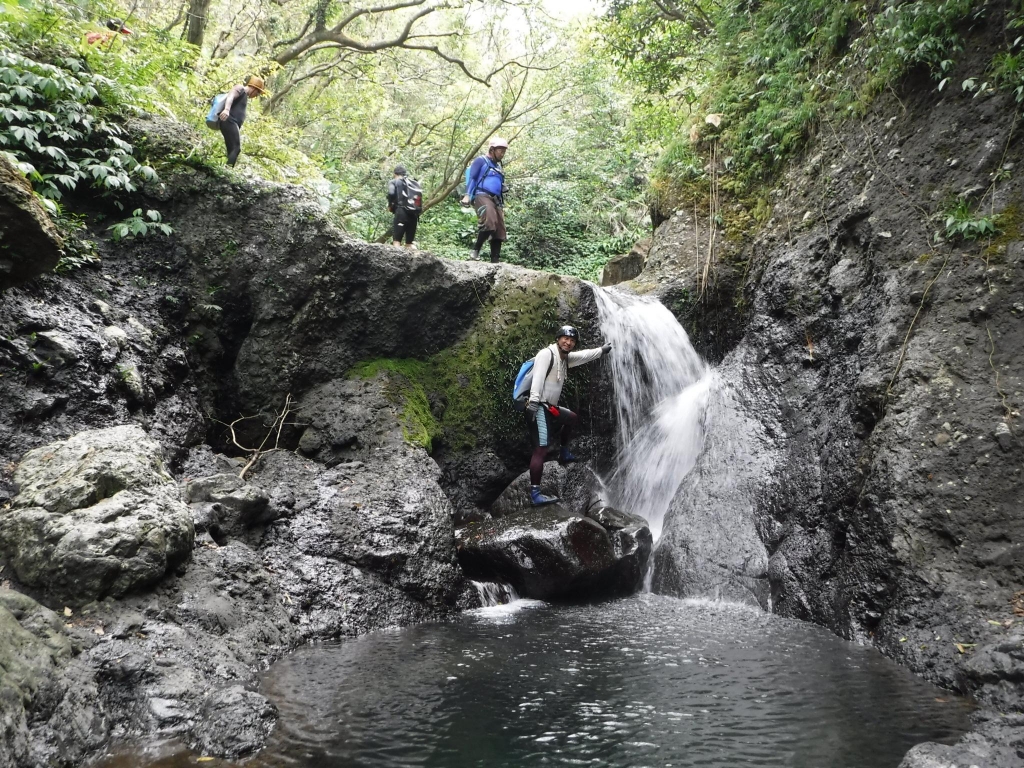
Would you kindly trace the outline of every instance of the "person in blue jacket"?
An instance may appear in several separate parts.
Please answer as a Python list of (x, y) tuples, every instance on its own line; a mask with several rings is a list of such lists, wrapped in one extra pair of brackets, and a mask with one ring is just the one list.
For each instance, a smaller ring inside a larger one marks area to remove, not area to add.
[(469, 257), (474, 260), (479, 260), (481, 247), (489, 238), (490, 242), (490, 259), (493, 264), (499, 261), (502, 244), (507, 238), (503, 210), (506, 187), (502, 162), (508, 147), (507, 140), (496, 136), (490, 141), (487, 155), (477, 157), (466, 172), (466, 195), (463, 199), (464, 204), (471, 202), (478, 216), (478, 236)]

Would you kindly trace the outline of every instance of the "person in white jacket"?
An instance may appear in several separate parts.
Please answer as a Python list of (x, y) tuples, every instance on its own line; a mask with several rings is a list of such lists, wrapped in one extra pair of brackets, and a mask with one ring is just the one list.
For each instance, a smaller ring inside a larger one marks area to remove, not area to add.
[(569, 369), (595, 360), (611, 352), (611, 343), (598, 348), (574, 351), (580, 335), (575, 327), (567, 325), (559, 329), (555, 343), (540, 350), (534, 358), (533, 376), (529, 400), (525, 412), (534, 448), (530, 463), (530, 501), (536, 506), (554, 503), (560, 499), (542, 494), (540, 488), (544, 463), (549, 448), (557, 437), (560, 443), (559, 462), (564, 464), (578, 460), (568, 448), (577, 417), (576, 413), (557, 405)]

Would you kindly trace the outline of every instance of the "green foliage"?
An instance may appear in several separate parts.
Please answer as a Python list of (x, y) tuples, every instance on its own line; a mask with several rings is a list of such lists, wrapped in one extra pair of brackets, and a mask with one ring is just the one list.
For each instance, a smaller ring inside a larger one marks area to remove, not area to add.
[(131, 215), (107, 228), (115, 242), (124, 239), (131, 239), (144, 237), (158, 232), (168, 235), (174, 231), (168, 224), (163, 223), (161, 214), (155, 210), (149, 209), (144, 212), (140, 209), (135, 209)]
[(155, 171), (134, 158), (132, 145), (123, 139), (123, 129), (111, 120), (111, 111), (120, 105), (113, 81), (87, 71), (82, 60), (74, 57), (55, 57), (52, 64), (38, 61), (11, 50), (0, 51), (0, 146), (28, 176), (37, 192), (48, 200), (60, 200), (66, 191), (74, 190), (83, 182), (106, 192), (133, 192), (138, 181), (156, 179)]
[(62, 237), (64, 244), (63, 252), (56, 268), (57, 273), (64, 274), (99, 261), (95, 243), (89, 236), (84, 216), (70, 213), (59, 207), (54, 221)]
[(691, 104), (698, 98), (692, 87), (692, 78), (699, 74), (702, 65), (699, 59), (699, 51), (709, 39), (703, 27), (708, 14), (714, 10), (714, 4), (709, 2), (695, 2), (690, 5), (694, 12), (669, 18), (654, 0), (613, 0), (601, 29), (603, 38), (613, 61), (628, 79), (636, 83), (648, 94), (665, 95), (682, 90), (684, 99)]
[(981, 216), (976, 214), (965, 199), (960, 198), (954, 208), (944, 215), (945, 236), (950, 239), (970, 241), (997, 235), (1001, 231), (994, 216)]
[(422, 216), (417, 233), (418, 246), (444, 258), (460, 260), (467, 258), (469, 251), (474, 243), (477, 232), (477, 218), (472, 208), (464, 208), (455, 200), (450, 198), (425, 212)]
[[(644, 107), (669, 93), (699, 114), (720, 114), (722, 129), (714, 134), (723, 163), (722, 189), (746, 195), (771, 178), (804, 147), (821, 120), (861, 113), (875, 95), (915, 68), (923, 67), (935, 78), (937, 88), (943, 89), (963, 47), (964, 34), (985, 14), (987, 4), (968, 0), (920, 0), (875, 2), (835, 0), (730, 0), (720, 3), (654, 3), (650, 0), (615, 0), (598, 31), (623, 74), (647, 94), (636, 103)], [(676, 204), (698, 195), (708, 146), (705, 133), (698, 130), (695, 141), (688, 141), (680, 128), (668, 126), (661, 136), (665, 150), (655, 167), (652, 180), (656, 200)], [(970, 77), (961, 86), (977, 95), (991, 92), (994, 84), (1012, 89), (1024, 100), (1024, 87), (1018, 55), (1021, 37), (993, 60), (991, 83)], [(706, 35), (680, 34), (683, 21), (664, 13), (664, 8), (699, 8), (711, 23)], [(665, 47), (658, 60), (647, 60), (629, 36), (642, 40), (646, 34)], [(1013, 15), (1008, 26), (1021, 25)]]
[(504, 260), (537, 269), (571, 275), (593, 281), (598, 279), (602, 267), (611, 257), (628, 251), (637, 238), (636, 230), (628, 230), (618, 236), (607, 234), (607, 229), (594, 231), (599, 225), (591, 214), (603, 212), (593, 210), (593, 206), (608, 203), (583, 196), (577, 187), (559, 179), (549, 180), (525, 180), (516, 185), (507, 207), (506, 222), (510, 232), (510, 240), (501, 254)]
[(945, 0), (937, 2), (914, 1), (898, 5), (889, 5), (872, 19), (872, 34), (862, 36), (852, 46), (853, 54), (846, 62), (863, 66), (872, 74), (863, 86), (862, 97), (869, 97), (894, 82), (913, 67), (924, 66), (939, 82), (939, 90), (943, 89), (947, 83), (946, 73), (950, 71), (963, 47), (961, 24), (964, 20), (979, 18), (985, 11), (984, 5), (970, 0)]

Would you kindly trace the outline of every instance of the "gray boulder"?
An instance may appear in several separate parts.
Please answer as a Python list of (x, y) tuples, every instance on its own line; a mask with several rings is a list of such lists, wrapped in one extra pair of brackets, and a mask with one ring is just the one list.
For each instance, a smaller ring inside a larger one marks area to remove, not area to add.
[(177, 488), (164, 468), (161, 447), (139, 427), (132, 425), (82, 432), (70, 439), (28, 452), (15, 472), (16, 494), (11, 509), (0, 513), (0, 554), (11, 563), (20, 582), (38, 588), (54, 600), (76, 606), (108, 596), (116, 597), (155, 582), (189, 556), (195, 540), (191, 511), (179, 498)]
[(1024, 634), (1018, 631), (996, 641), (977, 648), (964, 666), (964, 673), (970, 691), (1004, 711), (1020, 710), (1020, 702), (1024, 700)]
[(647, 526), (618, 530), (612, 535), (595, 520), (572, 513), (560, 505), (555, 504), (517, 514), (469, 525), (456, 532), (458, 560), (468, 577), (477, 580), (509, 583), (521, 596), (547, 600), (615, 596), (633, 593), (640, 587), (652, 544), (651, 534)]
[(1019, 768), (1024, 757), (1024, 718), (1020, 715), (1003, 715), (994, 717), (984, 712), (977, 714), (974, 729), (953, 745), (930, 743), (920, 744), (909, 750), (898, 768)]
[(63, 243), (54, 225), (35, 197), (29, 183), (16, 167), (0, 155), (0, 291), (20, 284), (38, 275), (53, 269), (58, 263)]
[(510, 584), (521, 596), (548, 599), (614, 596), (631, 594), (641, 587), (653, 546), (653, 538), (647, 521), (640, 517), (614, 509), (601, 501), (596, 491), (598, 480), (586, 462), (562, 466), (554, 462), (547, 462), (541, 487), (544, 494), (559, 497), (559, 503), (535, 509), (529, 501), (529, 473), (524, 473), (514, 480), (490, 507), (491, 519), (470, 523), (455, 532), (459, 562), (469, 578), (486, 582), (495, 581)]
[(629, 253), (612, 258), (603, 268), (600, 286), (612, 286), (635, 278), (642, 273), (652, 242), (652, 238), (646, 238), (635, 243)]
[(186, 499), (215, 535), (220, 531), (235, 533), (253, 526), (270, 522), (278, 516), (270, 504), (270, 497), (265, 491), (244, 481), (235, 474), (223, 473), (189, 481), (186, 486)]
[(71, 658), (72, 646), (57, 615), (25, 596), (7, 589), (0, 589), (0, 703), (0, 766), (27, 764), (30, 751), (29, 719), (32, 712), (49, 700), (60, 697), (54, 672)]
[(260, 693), (247, 690), (242, 686), (235, 685), (211, 693), (206, 700), (201, 721), (196, 730), (195, 735), (204, 752), (236, 757), (251, 754), (264, 746), (277, 718), (277, 708)]

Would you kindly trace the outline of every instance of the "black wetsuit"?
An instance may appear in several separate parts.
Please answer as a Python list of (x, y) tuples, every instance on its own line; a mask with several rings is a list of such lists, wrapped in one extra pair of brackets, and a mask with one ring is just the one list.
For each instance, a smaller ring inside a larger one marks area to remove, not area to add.
[(240, 95), (235, 96), (230, 109), (228, 119), (220, 121), (220, 129), (224, 138), (227, 154), (227, 162), (228, 166), (234, 166), (241, 151), (240, 130), (245, 120), (248, 98), (248, 94), (243, 86)]

